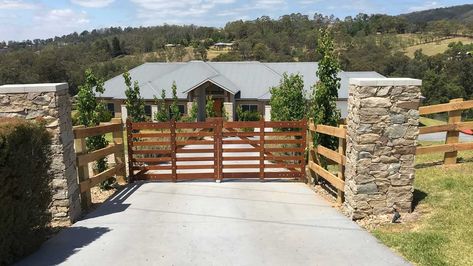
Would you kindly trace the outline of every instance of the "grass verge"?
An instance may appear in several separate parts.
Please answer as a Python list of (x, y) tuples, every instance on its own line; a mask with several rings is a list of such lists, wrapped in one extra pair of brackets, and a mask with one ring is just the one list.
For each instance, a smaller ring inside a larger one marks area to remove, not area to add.
[(389, 224), (377, 228), (371, 232), (385, 244), (397, 251), (407, 259), (418, 265), (473, 265), (473, 151), (459, 152), (459, 159), (461, 163), (453, 166), (442, 166), (443, 154), (430, 154), (416, 157), (416, 174), (414, 200), (417, 205), (414, 211), (419, 213), (419, 218), (399, 224)]

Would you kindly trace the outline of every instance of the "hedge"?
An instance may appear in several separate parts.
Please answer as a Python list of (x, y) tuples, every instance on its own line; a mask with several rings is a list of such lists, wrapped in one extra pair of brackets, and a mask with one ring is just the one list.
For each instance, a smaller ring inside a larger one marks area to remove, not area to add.
[(51, 137), (42, 123), (16, 119), (9, 119), (1, 118), (0, 123), (0, 265), (7, 265), (32, 252), (44, 241), (51, 218), (48, 208), (51, 202), (51, 193), (50, 184), (52, 177), (48, 170), (51, 164)]

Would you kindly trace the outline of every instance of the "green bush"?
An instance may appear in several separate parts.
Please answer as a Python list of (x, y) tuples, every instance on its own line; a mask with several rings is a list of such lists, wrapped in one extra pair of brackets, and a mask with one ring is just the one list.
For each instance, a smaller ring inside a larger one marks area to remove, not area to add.
[(259, 121), (261, 116), (260, 116), (259, 112), (253, 111), (243, 111), (240, 106), (237, 109), (237, 120), (240, 121)]
[(48, 170), (51, 163), (50, 150), (51, 138), (49, 134), (41, 123), (35, 123), (17, 119), (2, 119), (0, 123), (0, 265), (10, 264), (16, 260), (34, 251), (45, 239), (46, 230), (51, 220), (51, 216), (47, 209), (51, 201), (51, 193), (50, 184), (52, 177)]

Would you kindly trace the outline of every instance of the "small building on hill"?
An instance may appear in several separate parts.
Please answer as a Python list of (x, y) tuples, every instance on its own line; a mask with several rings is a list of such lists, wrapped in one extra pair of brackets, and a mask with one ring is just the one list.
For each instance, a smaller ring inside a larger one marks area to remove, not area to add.
[[(141, 94), (145, 101), (145, 111), (150, 118), (158, 109), (155, 100), (155, 96), (159, 98), (163, 89), (166, 93), (166, 104), (170, 105), (172, 94), (171, 88), (173, 82), (176, 82), (179, 101), (179, 109), (185, 115), (190, 111), (193, 101), (197, 101), (198, 109), (198, 121), (205, 121), (205, 108), (207, 96), (214, 100), (215, 111), (218, 116), (222, 116), (222, 109), (226, 112), (230, 120), (236, 120), (236, 110), (239, 106), (243, 110), (256, 111), (269, 120), (271, 107), (269, 105), (270, 95), (270, 88), (278, 86), (284, 73), (302, 75), (307, 98), (311, 93), (312, 87), (318, 80), (316, 73), (318, 66), (317, 62), (264, 63), (255, 61), (233, 62), (213, 62), (192, 61), (184, 63), (146, 63), (128, 71), (134, 81), (138, 81), (141, 90)], [(126, 118), (126, 109), (124, 103), (126, 86), (123, 77), (119, 75), (105, 82), (105, 93), (99, 96), (106, 102), (109, 109), (117, 117)], [(347, 111), (348, 83), (350, 78), (379, 78), (383, 76), (376, 72), (343, 72), (339, 75), (341, 79), (341, 86), (339, 93), (338, 106), (341, 110), (342, 116), (346, 116)]]

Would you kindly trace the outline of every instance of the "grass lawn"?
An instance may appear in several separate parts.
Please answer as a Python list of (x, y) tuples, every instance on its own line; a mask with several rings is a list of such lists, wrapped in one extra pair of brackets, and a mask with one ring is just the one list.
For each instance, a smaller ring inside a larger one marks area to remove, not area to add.
[(446, 122), (444, 121), (423, 117), (420, 117), (419, 120), (420, 123), (425, 126), (433, 126), (446, 124)]
[(412, 58), (414, 57), (414, 52), (419, 49), (422, 49), (422, 52), (426, 55), (430, 56), (438, 54), (445, 52), (448, 48), (448, 45), (452, 42), (461, 42), (464, 44), (469, 44), (473, 43), (473, 38), (463, 37), (456, 37), (454, 38), (446, 39), (439, 42), (435, 42), (423, 44), (416, 45), (408, 47), (403, 51), (406, 52), (406, 55)]
[(420, 213), (420, 218), (403, 223), (385, 225), (376, 229), (372, 233), (385, 244), (402, 254), (405, 258), (418, 265), (473, 265), (473, 151), (459, 152), (459, 157), (462, 162), (454, 166), (444, 166), (439, 164), (443, 159), (443, 154), (433, 154), (417, 156), (416, 163), (416, 173), (414, 201), (419, 202), (414, 211)]

